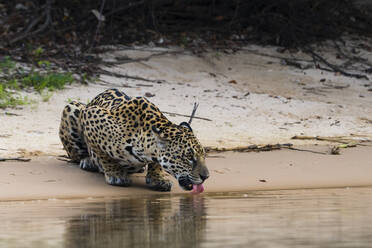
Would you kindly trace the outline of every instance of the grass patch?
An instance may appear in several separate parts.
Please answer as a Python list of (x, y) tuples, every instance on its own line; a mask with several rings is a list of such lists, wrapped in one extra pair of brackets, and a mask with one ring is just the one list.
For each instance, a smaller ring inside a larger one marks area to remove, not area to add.
[[(30, 103), (26, 97), (22, 97), (19, 93), (20, 90), (26, 89), (30, 89), (34, 90), (40, 94), (44, 102), (48, 101), (52, 95), (52, 91), (64, 88), (66, 84), (70, 84), (75, 81), (71, 73), (65, 72), (57, 72), (50, 69), (50, 63), (44, 60), (37, 63), (38, 68), (33, 67), (27, 72), (21, 67), (17, 67), (16, 63), (9, 57), (5, 57), (0, 60), (0, 108), (13, 107)], [(36, 70), (40, 68), (45, 68), (42, 70)]]
[(27, 97), (23, 97), (19, 95), (15, 92), (11, 92), (4, 89), (4, 86), (0, 84), (0, 108), (13, 107), (15, 107), (19, 105), (25, 105), (29, 103)]
[(26, 88), (26, 87), (33, 88), (38, 92), (40, 93), (44, 90), (46, 89), (50, 91), (52, 91), (58, 89), (63, 89), (66, 84), (71, 84), (74, 80), (73, 76), (69, 73), (63, 73), (49, 72), (45, 73), (35, 72), (31, 72), (30, 74), (22, 78), (20, 82), (21, 87)]

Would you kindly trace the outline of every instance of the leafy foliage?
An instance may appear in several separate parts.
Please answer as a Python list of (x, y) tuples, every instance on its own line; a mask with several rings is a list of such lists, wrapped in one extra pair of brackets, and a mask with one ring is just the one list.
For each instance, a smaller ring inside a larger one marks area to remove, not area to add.
[(67, 84), (73, 83), (74, 79), (70, 73), (60, 73), (50, 72), (44, 73), (36, 72), (34, 71), (27, 75), (22, 78), (21, 79), (20, 84), (22, 88), (26, 87), (30, 87), (34, 88), (37, 92), (41, 93), (44, 89), (52, 90), (59, 89), (63, 89), (66, 84)]
[(56, 72), (49, 69), (50, 62), (46, 61), (39, 61), (38, 65), (46, 65), (46, 71), (37, 70), (33, 67), (30, 72), (25, 72), (23, 68), (18, 68), (15, 62), (9, 57), (4, 57), (0, 62), (0, 108), (13, 107), (30, 103), (27, 97), (23, 97), (19, 94), (19, 90), (26, 89), (32, 89), (41, 94), (43, 101), (49, 100), (51, 96), (51, 91), (58, 89), (63, 89), (65, 85), (74, 82), (74, 79), (71, 73), (60, 72)]
[[(31, 53), (39, 57), (49, 51), (45, 48), (41, 48), (40, 44), (52, 43), (80, 45), (83, 50), (99, 44), (117, 44), (146, 43), (164, 38), (162, 44), (171, 42), (190, 43), (199, 37), (212, 44), (230, 39), (231, 35), (238, 35), (240, 40), (262, 42), (290, 47), (305, 45), (321, 40), (338, 37), (347, 31), (368, 35), (372, 34), (370, 27), (371, 19), (368, 9), (357, 7), (355, 1), (339, 0), (263, 0), (236, 1), (216, 0), (190, 0), (186, 1), (152, 0), (148, 1), (136, 0), (117, 1), (113, 0), (102, 1), (98, 0), (86, 1), (68, 0), (64, 1), (40, 0), (28, 5), (21, 0), (7, 1), (4, 7), (18, 22), (7, 22), (13, 18), (3, 19), (10, 28), (4, 29), (0, 28), (0, 35), (4, 36), (4, 41), (9, 40), (11, 45), (26, 39), (36, 46)], [(14, 8), (18, 4), (22, 4), (23, 8)], [(31, 25), (33, 20), (38, 21), (35, 25)], [(22, 31), (18, 32), (9, 32), (17, 29)], [(38, 39), (40, 33), (44, 39)], [(45, 42), (52, 39), (53, 43)], [(38, 18), (42, 13), (44, 18)], [(98, 14), (104, 18), (97, 18)], [(191, 38), (186, 40), (186, 36)]]

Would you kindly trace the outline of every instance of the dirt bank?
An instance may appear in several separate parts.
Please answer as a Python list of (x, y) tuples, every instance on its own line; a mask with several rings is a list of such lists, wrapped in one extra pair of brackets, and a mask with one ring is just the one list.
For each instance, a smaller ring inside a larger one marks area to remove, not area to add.
[[(288, 150), (254, 153), (236, 153), (232, 152), (213, 154), (206, 160), (212, 176), (205, 182), (206, 192), (223, 192), (261, 190), (307, 188), (343, 187), (367, 186), (372, 185), (371, 175), (372, 171), (372, 155), (370, 147), (360, 147), (356, 148), (343, 150), (342, 155), (326, 155), (308, 152), (303, 152)], [(20, 200), (66, 198), (107, 197), (139, 195), (144, 194), (159, 194), (158, 192), (148, 190), (144, 182), (144, 175), (133, 176), (134, 183), (132, 187), (126, 188), (110, 186), (105, 183), (102, 175), (83, 171), (76, 166), (58, 160), (54, 157), (38, 157), (29, 162), (4, 162), (0, 164), (1, 168), (0, 182), (1, 188), (0, 201), (11, 200)], [(188, 193), (181, 190), (175, 181), (172, 192), (160, 194)], [(302, 147), (315, 151), (326, 151), (328, 147), (317, 147)]]

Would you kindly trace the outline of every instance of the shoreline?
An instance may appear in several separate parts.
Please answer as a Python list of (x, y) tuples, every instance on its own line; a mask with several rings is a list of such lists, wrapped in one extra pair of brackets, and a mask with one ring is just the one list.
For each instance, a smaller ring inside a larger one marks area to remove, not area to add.
[[(253, 152), (247, 153), (231, 152), (215, 153), (206, 159), (211, 176), (205, 183), (205, 193), (273, 190), (354, 187), (372, 186), (372, 148), (368, 146), (360, 146), (355, 148), (342, 149), (341, 155), (326, 155), (308, 152), (289, 150), (285, 149), (267, 152)], [(2, 171), (0, 178), (1, 191), (0, 196), (0, 201), (18, 201), (33, 200), (120, 197), (161, 194), (170, 196), (181, 193), (186, 194), (191, 194), (181, 189), (175, 181), (171, 192), (158, 192), (148, 189), (145, 184), (144, 174), (132, 175), (133, 185), (127, 188), (107, 185), (102, 174), (87, 172), (79, 169), (77, 165), (67, 163), (51, 156), (34, 157), (31, 162), (0, 162)], [(307, 150), (322, 151), (329, 150), (328, 146), (305, 146)]]

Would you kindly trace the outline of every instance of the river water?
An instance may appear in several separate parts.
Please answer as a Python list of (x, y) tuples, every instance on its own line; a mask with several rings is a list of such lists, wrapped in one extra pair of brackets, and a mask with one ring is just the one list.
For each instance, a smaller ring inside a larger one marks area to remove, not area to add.
[(168, 194), (115, 199), (80, 199), (71, 200), (53, 199), (37, 201), (0, 202), (0, 247), (66, 247), (70, 248), (79, 247), (221, 247), (287, 247), (372, 247), (372, 188), (344, 188), (338, 189), (262, 191), (215, 194), (205, 194), (194, 196), (186, 194), (172, 195)]

